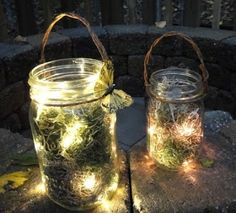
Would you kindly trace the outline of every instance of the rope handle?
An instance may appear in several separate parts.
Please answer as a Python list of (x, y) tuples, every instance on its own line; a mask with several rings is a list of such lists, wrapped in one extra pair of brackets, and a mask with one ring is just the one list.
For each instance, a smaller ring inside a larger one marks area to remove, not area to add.
[(91, 37), (99, 52), (101, 56), (103, 61), (105, 61), (109, 60), (107, 53), (103, 45), (91, 28), (91, 27), (88, 21), (84, 18), (77, 14), (71, 13), (62, 13), (58, 15), (57, 15), (51, 23), (47, 29), (42, 40), (41, 46), (41, 50), (40, 63), (44, 63), (45, 61), (45, 53), (44, 55), (45, 47), (46, 45), (50, 34), (55, 24), (63, 18), (66, 17), (79, 20), (87, 29)]
[(188, 42), (196, 53), (200, 62), (200, 63), (199, 67), (201, 71), (201, 75), (205, 90), (207, 90), (207, 86), (208, 72), (205, 65), (203, 60), (203, 56), (199, 48), (195, 42), (187, 35), (179, 32), (177, 32), (171, 31), (173, 32), (168, 32), (164, 34), (160, 37), (154, 40), (154, 42), (153, 42), (145, 56), (144, 63), (144, 76), (145, 86), (148, 86), (149, 84), (148, 79), (148, 75), (147, 66), (149, 62), (151, 55), (152, 52), (154, 47), (159, 44), (162, 39), (175, 36), (179, 37), (183, 39)]

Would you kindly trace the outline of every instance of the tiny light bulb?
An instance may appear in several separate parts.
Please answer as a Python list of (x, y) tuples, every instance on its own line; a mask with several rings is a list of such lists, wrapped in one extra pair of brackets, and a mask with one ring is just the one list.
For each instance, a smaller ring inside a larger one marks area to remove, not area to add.
[(93, 189), (96, 183), (95, 175), (93, 174), (89, 176), (85, 179), (83, 184), (85, 188), (90, 190)]
[(39, 183), (35, 188), (35, 190), (36, 192), (41, 194), (45, 193), (46, 190), (45, 185), (44, 183)]
[(153, 135), (155, 130), (154, 126), (150, 126), (148, 129), (148, 133), (151, 135)]

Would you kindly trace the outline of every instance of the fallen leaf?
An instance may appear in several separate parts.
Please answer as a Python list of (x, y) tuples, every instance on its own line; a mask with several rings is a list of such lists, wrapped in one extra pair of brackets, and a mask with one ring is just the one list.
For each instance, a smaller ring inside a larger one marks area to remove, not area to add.
[(38, 165), (38, 160), (35, 152), (27, 152), (29, 153), (20, 154), (16, 156), (13, 157), (12, 164), (16, 165), (25, 166), (31, 166)]
[(201, 166), (205, 168), (209, 168), (213, 167), (214, 161), (214, 160), (206, 158), (202, 158), (204, 159), (200, 159)]
[(24, 184), (25, 181), (28, 180), (29, 174), (31, 172), (27, 171), (17, 171), (15, 172), (14, 172), (6, 174), (0, 176), (0, 193), (4, 193), (6, 190), (7, 185), (10, 189), (15, 189)]

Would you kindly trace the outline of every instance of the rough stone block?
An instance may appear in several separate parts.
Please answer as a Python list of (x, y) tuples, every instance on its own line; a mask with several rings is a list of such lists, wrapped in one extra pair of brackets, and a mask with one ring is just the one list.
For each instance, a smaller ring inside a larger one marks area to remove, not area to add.
[[(128, 57), (128, 73), (132, 76), (137, 77), (142, 79), (143, 78), (144, 66), (144, 55), (134, 55)], [(147, 66), (149, 73), (149, 75), (154, 71), (161, 69), (164, 67), (164, 58), (161, 56), (153, 55), (150, 60), (149, 64)]]
[(23, 105), (22, 105), (18, 112), (18, 115), (21, 123), (22, 129), (26, 129), (30, 128), (29, 121), (29, 107), (30, 103), (28, 102), (27, 102)]
[(165, 62), (165, 67), (176, 66), (182, 68), (187, 68), (197, 72), (199, 71), (198, 64), (195, 60), (183, 57), (168, 57)]
[[(183, 41), (177, 37), (170, 37), (164, 39), (158, 44), (153, 49), (153, 54), (161, 55), (166, 56), (180, 56), (182, 55), (182, 51)], [(150, 48), (151, 44), (153, 43), (155, 39), (159, 38), (160, 36), (166, 32), (171, 31), (171, 29), (167, 28), (163, 28), (161, 29), (154, 26), (150, 26), (148, 29), (147, 48), (146, 53)]]
[(228, 69), (233, 72), (235, 72), (236, 68), (236, 38), (234, 37), (232, 38), (226, 39), (219, 43), (218, 48), (218, 63), (219, 65)]
[[(33, 144), (32, 140), (27, 139), (21, 136), (20, 134), (16, 133), (12, 133), (11, 131), (4, 129), (0, 128), (0, 148), (1, 146), (0, 153), (1, 158), (0, 161), (0, 174), (5, 173), (12, 162), (12, 157), (22, 153), (28, 150), (33, 148)], [(1, 208), (0, 206), (0, 212), (4, 212)], [(18, 193), (18, 197), (20, 197), (19, 195)]]
[(0, 61), (0, 89), (4, 88), (4, 87), (6, 83), (5, 74), (4, 69), (5, 71), (4, 66), (1, 60)]
[(24, 102), (25, 96), (25, 88), (23, 82), (17, 82), (17, 83), (10, 85), (0, 92), (0, 118), (3, 118), (12, 113), (16, 110), (20, 108)]
[(128, 57), (128, 73), (132, 76), (140, 78), (143, 76), (143, 72), (144, 60), (144, 55), (133, 55)]
[(120, 76), (126, 75), (128, 71), (127, 66), (128, 68), (127, 62), (128, 60), (126, 56), (110, 56), (111, 59), (113, 63), (115, 71), (114, 73), (115, 77), (116, 78)]
[(230, 79), (230, 87), (231, 93), (235, 99), (236, 97), (236, 73), (232, 73)]
[(1, 42), (0, 47), (0, 57), (2, 60), (4, 64), (4, 68), (6, 77), (7, 84), (13, 83), (24, 79), (28, 76), (29, 71), (36, 65), (37, 61), (37, 56), (36, 52), (32, 46), (27, 44), (16, 44), (18, 43), (10, 44), (2, 44)]
[[(45, 54), (45, 60), (48, 61), (63, 58), (70, 58), (72, 55), (71, 46), (71, 42), (69, 38), (65, 36), (61, 35), (57, 33), (51, 33), (44, 52)], [(27, 42), (35, 48), (38, 52), (38, 62), (40, 58), (41, 46), (40, 46), (42, 41), (43, 35), (44, 34), (39, 34), (35, 35), (27, 37)]]
[(217, 110), (221, 110), (226, 111), (231, 113), (234, 118), (236, 115), (236, 104), (235, 100), (232, 95), (228, 92), (223, 90), (217, 89), (219, 88), (209, 86), (208, 89), (208, 93), (205, 99), (205, 105), (207, 109)]
[(17, 114), (15, 113), (12, 114), (5, 119), (0, 123), (1, 128), (9, 129), (10, 131), (15, 132), (19, 131), (22, 128), (20, 120)]
[(121, 89), (128, 93), (129, 95), (134, 96), (143, 96), (144, 92), (144, 86), (143, 81), (137, 78), (131, 76), (125, 75), (127, 76), (121, 76), (116, 79), (115, 84), (116, 82), (116, 87), (117, 89)]
[(206, 67), (209, 73), (209, 79), (208, 81), (211, 86), (214, 86), (220, 89), (226, 90), (230, 90), (230, 81), (231, 77), (230, 73), (227, 69), (223, 68), (216, 64), (208, 64), (207, 62)]
[(147, 29), (148, 29), (146, 25), (131, 25), (127, 26), (121, 25), (115, 25), (113, 26), (106, 26), (105, 28), (107, 31), (109, 36), (110, 46), (110, 50), (112, 54), (125, 55), (142, 54), (146, 53), (147, 49), (146, 47)]
[[(96, 58), (101, 59), (101, 57), (97, 48), (92, 40), (92, 39), (86, 28), (82, 27), (80, 28), (67, 29), (65, 30), (59, 31), (60, 34), (66, 36), (70, 38), (72, 42), (72, 49), (73, 57), (81, 57)], [(106, 31), (101, 27), (92, 27), (92, 28), (104, 46), (106, 50), (107, 52), (108, 50), (108, 37)]]

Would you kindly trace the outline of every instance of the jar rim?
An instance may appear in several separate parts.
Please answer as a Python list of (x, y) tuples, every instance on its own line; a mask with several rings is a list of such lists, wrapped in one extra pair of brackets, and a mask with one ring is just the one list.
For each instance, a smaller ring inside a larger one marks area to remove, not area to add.
[[(206, 92), (204, 87), (204, 83), (200, 74), (190, 69), (186, 68), (172, 67), (167, 68), (158, 70), (152, 73), (150, 77), (150, 84), (147, 88), (147, 92), (153, 97), (162, 101), (174, 103), (184, 102), (188, 102), (198, 100), (204, 97)], [(166, 80), (166, 85), (162, 82)], [(169, 84), (173, 83), (173, 85)]]
[(42, 103), (46, 105), (64, 105), (88, 101), (95, 99), (103, 93), (103, 91), (98, 92), (101, 94), (95, 94), (93, 90), (98, 79), (103, 65), (103, 62), (100, 60), (88, 58), (68, 58), (64, 59), (53, 60), (42, 64), (35, 67), (30, 71), (29, 76), (28, 84), (30, 85), (30, 93), (31, 99), (37, 102)]

